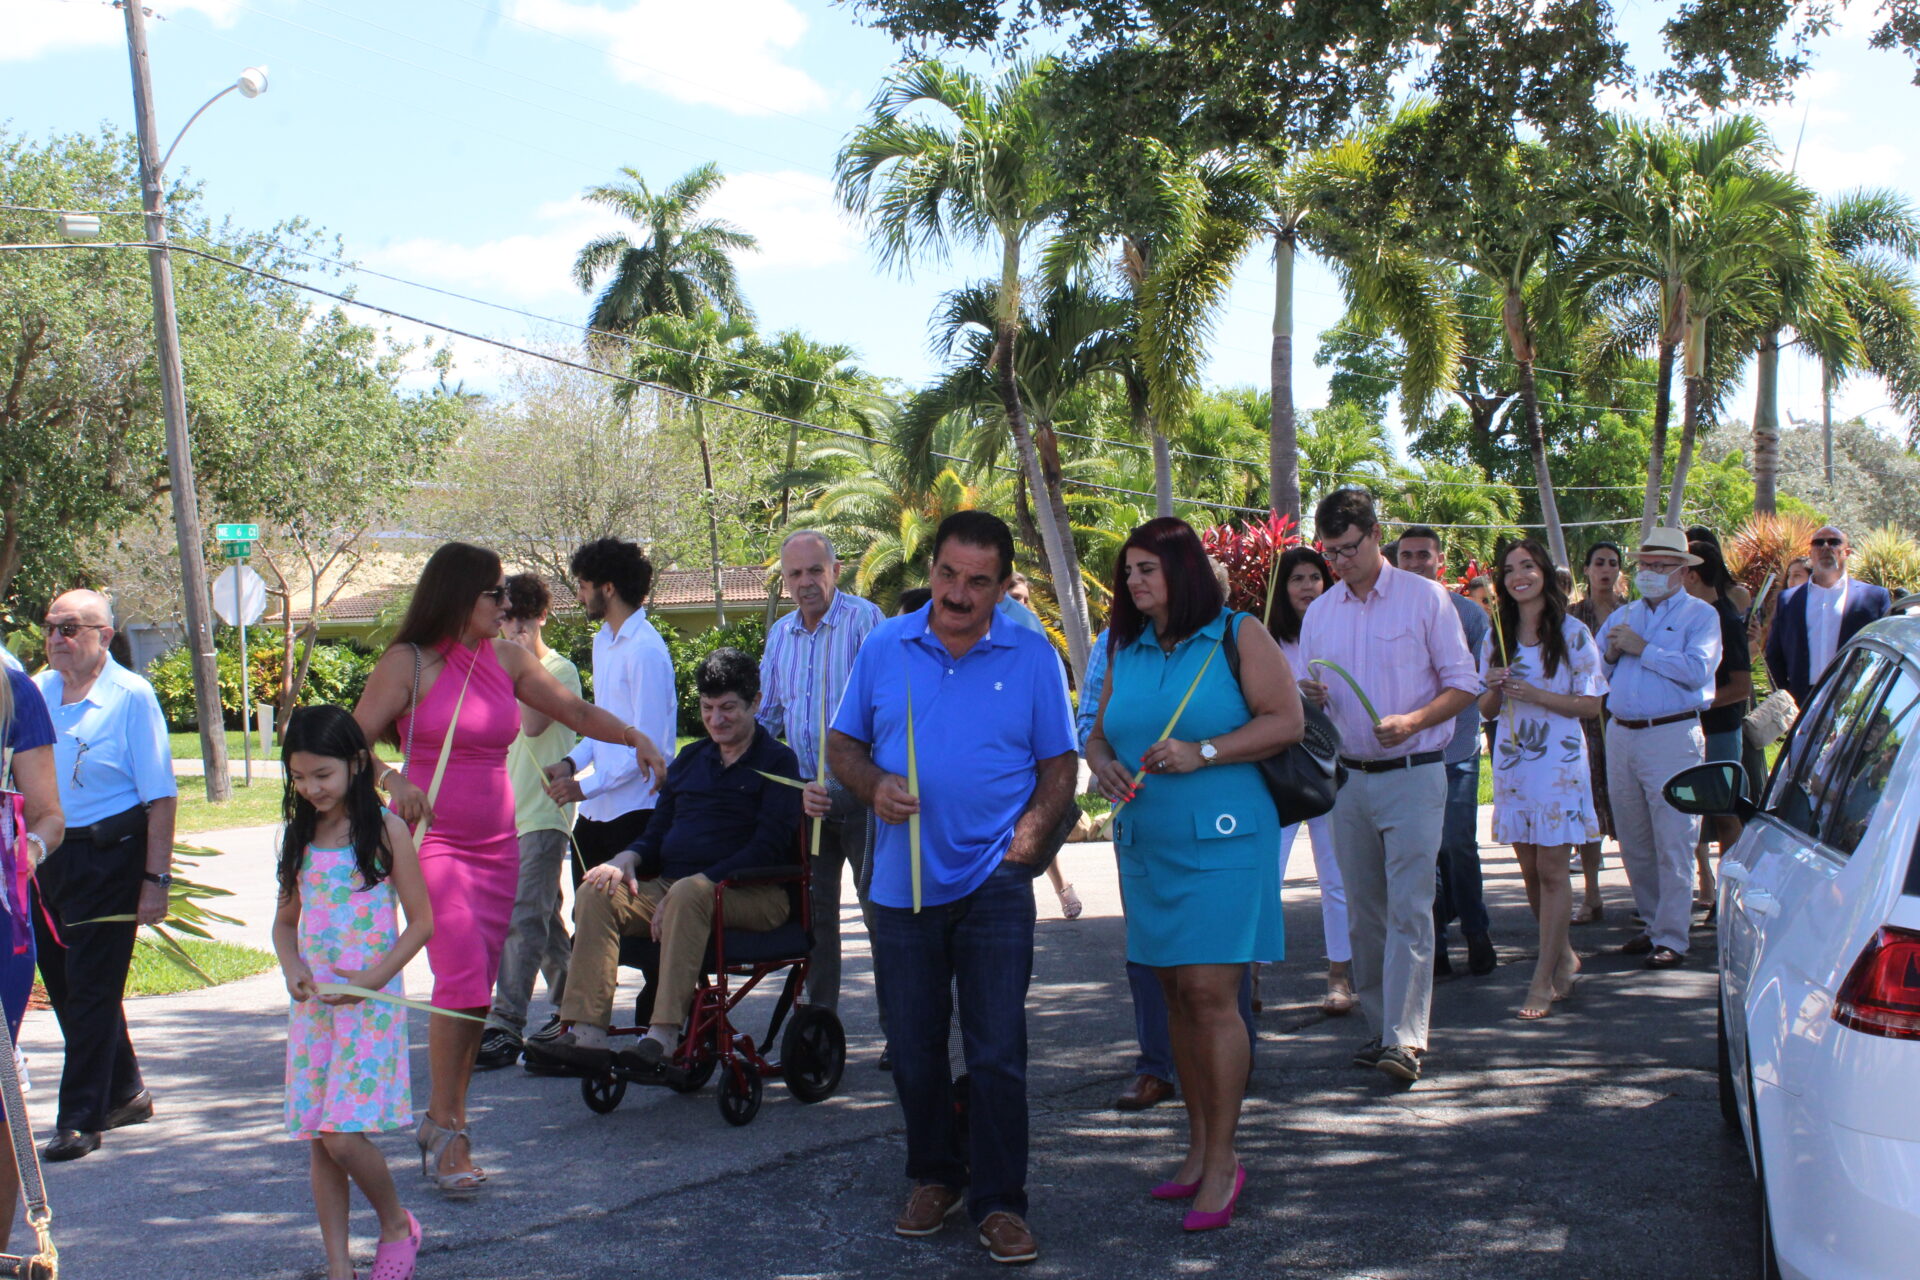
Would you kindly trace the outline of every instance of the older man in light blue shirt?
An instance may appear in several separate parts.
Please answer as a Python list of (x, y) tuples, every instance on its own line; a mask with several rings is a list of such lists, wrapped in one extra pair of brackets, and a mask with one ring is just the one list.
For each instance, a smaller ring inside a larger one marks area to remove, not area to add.
[(148, 1120), (153, 1110), (129, 1037), (121, 1003), (138, 925), (132, 921), (86, 923), (110, 916), (136, 915), (140, 923), (156, 923), (167, 914), (177, 797), (166, 726), (156, 695), (147, 681), (117, 665), (107, 651), (113, 632), (108, 601), (93, 591), (73, 591), (57, 597), (48, 610), (45, 633), (49, 668), (36, 679), (56, 730), (55, 760), (67, 830), (67, 840), (36, 874), (34, 921), (41, 973), (66, 1043), (55, 1135), (43, 1153), (50, 1162), (77, 1159), (99, 1148), (102, 1131)]
[(1721, 653), (1720, 620), (1713, 607), (1687, 593), (1680, 584), (1686, 567), (1699, 564), (1679, 530), (1661, 528), (1650, 531), (1638, 552), (1636, 583), (1642, 598), (1613, 613), (1601, 638), (1609, 686), (1606, 752), (1608, 783), (1615, 825), (1639, 914), (1648, 927), (1622, 948), (1628, 954), (1645, 954), (1647, 967), (1662, 969), (1683, 965), (1689, 947), (1695, 847), (1700, 819), (1679, 812), (1666, 801), (1661, 789), (1674, 774), (1704, 760), (1704, 736), (1699, 716), (1712, 702)]

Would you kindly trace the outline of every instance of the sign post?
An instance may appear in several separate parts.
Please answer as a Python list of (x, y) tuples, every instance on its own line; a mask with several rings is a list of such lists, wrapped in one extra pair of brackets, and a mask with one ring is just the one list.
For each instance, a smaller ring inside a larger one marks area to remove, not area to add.
[[(247, 727), (246, 709), (251, 708), (249, 651), (247, 645), (247, 626), (263, 615), (266, 601), (265, 580), (244, 563), (228, 566), (215, 580), (213, 593), (215, 611), (222, 621), (239, 628), (242, 683), (242, 730), (246, 786), (251, 786), (252, 736)], [(250, 529), (257, 538), (257, 526), (222, 526), (216, 529), (226, 545), (226, 531), (233, 528)]]

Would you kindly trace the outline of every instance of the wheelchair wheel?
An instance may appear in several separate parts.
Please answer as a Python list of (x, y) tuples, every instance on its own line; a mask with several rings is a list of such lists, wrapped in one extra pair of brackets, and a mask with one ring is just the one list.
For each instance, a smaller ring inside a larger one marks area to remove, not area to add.
[(833, 1011), (817, 1006), (804, 1005), (796, 1008), (782, 1038), (781, 1055), (782, 1076), (791, 1094), (803, 1104), (815, 1103), (834, 1095), (841, 1081), (845, 1065), (846, 1049), (843, 1027)]
[(627, 1081), (610, 1073), (601, 1073), (582, 1077), (581, 1082), (582, 1097), (589, 1109), (599, 1114), (610, 1114), (620, 1105), (627, 1088)]
[(719, 1105), (722, 1116), (730, 1125), (743, 1126), (753, 1121), (760, 1107), (763, 1094), (763, 1081), (750, 1062), (742, 1061), (737, 1071), (731, 1069), (722, 1074), (719, 1092)]
[(667, 1081), (670, 1088), (679, 1093), (690, 1094), (697, 1092), (709, 1081), (715, 1071), (716, 1059), (709, 1058), (687, 1072), (684, 1077), (676, 1075), (669, 1075)]

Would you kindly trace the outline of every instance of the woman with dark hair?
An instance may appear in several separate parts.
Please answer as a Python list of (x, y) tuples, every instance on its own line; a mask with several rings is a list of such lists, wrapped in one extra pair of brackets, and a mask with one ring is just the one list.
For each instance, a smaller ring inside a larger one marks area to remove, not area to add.
[[(35, 978), (36, 950), (29, 903), (19, 892), (34, 868), (62, 846), (66, 830), (54, 754), (55, 728), (40, 689), (23, 671), (10, 664), (0, 671), (0, 996), (10, 1037), (16, 1041)], [(0, 1117), (0, 1251), (7, 1247), (15, 1214), (20, 1184), (10, 1129)]]
[[(1572, 911), (1572, 924), (1600, 923), (1604, 918), (1604, 903), (1600, 875), (1603, 863), (1602, 840), (1616, 837), (1607, 786), (1604, 742), (1605, 704), (1598, 715), (1581, 720), (1590, 767), (1591, 797), (1600, 837), (1581, 844), (1580, 853), (1584, 884), (1582, 902)], [(1588, 548), (1584, 563), (1585, 591), (1581, 599), (1569, 605), (1566, 613), (1586, 626), (1592, 636), (1599, 636), (1612, 612), (1628, 602), (1621, 586), (1623, 554), (1617, 544), (1601, 540)]]
[(1598, 649), (1585, 625), (1568, 616), (1551, 555), (1537, 540), (1528, 539), (1503, 549), (1495, 576), (1498, 624), (1483, 641), (1479, 663), (1487, 686), (1480, 700), (1481, 713), (1495, 721), (1493, 837), (1514, 847), (1528, 897), (1539, 924), (1540, 950), (1533, 978), (1518, 1017), (1533, 1021), (1550, 1015), (1552, 1003), (1571, 994), (1581, 964), (1568, 942), (1571, 901), (1568, 860), (1571, 847), (1596, 837), (1584, 739), (1576, 730), (1578, 722), (1596, 714), (1606, 687)]
[[(1320, 892), (1324, 935), (1328, 959), (1327, 992), (1319, 1007), (1327, 1016), (1344, 1016), (1353, 1010), (1351, 970), (1352, 949), (1348, 926), (1345, 892), (1336, 855), (1332, 819), (1330, 814), (1306, 822)], [(1323, 556), (1312, 547), (1301, 545), (1284, 551), (1274, 571), (1277, 579), (1270, 628), (1296, 681), (1310, 677), (1299, 644), (1301, 626), (1307, 607), (1333, 585), (1333, 575)], [(1279, 869), (1283, 879), (1300, 823), (1282, 829), (1279, 844)]]
[[(528, 650), (500, 638), (508, 595), (499, 558), (491, 549), (449, 542), (428, 559), (396, 638), (376, 664), (353, 715), (368, 740), (397, 741), (404, 753), (403, 767), (379, 766), (375, 783), (388, 792), (392, 809), (412, 825), (428, 824), (417, 851), (437, 926), (427, 948), (434, 976), (433, 1005), (483, 1018), (490, 1005), (518, 884), (518, 843), (507, 753), (521, 729), (521, 703), (587, 737), (632, 747), (644, 774), (657, 777), (666, 767), (659, 747), (644, 734), (565, 689)], [(483, 1023), (435, 1015), (429, 1021), (430, 1102), (415, 1138), (432, 1163), (428, 1175), (442, 1191), (469, 1192), (485, 1181), (485, 1173), (473, 1166), (467, 1133), (466, 1099)], [(458, 800), (434, 805), (436, 785)]]
[[(1688, 593), (1711, 604), (1720, 620), (1722, 655), (1716, 671), (1713, 701), (1700, 718), (1705, 741), (1704, 760), (1743, 763), (1744, 742), (1743, 724), (1753, 693), (1750, 648), (1732, 591), (1735, 584), (1716, 542), (1691, 541), (1688, 549), (1701, 563), (1683, 570), (1683, 582)], [(1740, 825), (1736, 819), (1721, 817), (1704, 821), (1696, 848), (1697, 900), (1711, 908), (1715, 902), (1714, 879), (1708, 845), (1717, 839), (1722, 852), (1739, 836)]]
[[(1273, 802), (1255, 763), (1300, 740), (1303, 722), (1297, 685), (1267, 629), (1229, 612), (1197, 534), (1181, 520), (1165, 516), (1135, 528), (1120, 551), (1114, 575), (1109, 669), (1086, 755), (1100, 789), (1116, 805), (1114, 833), (1127, 925), (1128, 960), (1154, 969), (1166, 999), (1177, 1075), (1186, 1093), (1190, 1145), (1175, 1177), (1153, 1189), (1155, 1198), (1194, 1200), (1184, 1228), (1201, 1231), (1227, 1225), (1246, 1176), (1235, 1158), (1234, 1137), (1249, 1070), (1249, 1043), (1237, 1002), (1248, 963), (1281, 958), (1283, 943), (1279, 875), (1273, 850), (1279, 827)], [(1241, 672), (1237, 683), (1220, 649), (1233, 626)]]

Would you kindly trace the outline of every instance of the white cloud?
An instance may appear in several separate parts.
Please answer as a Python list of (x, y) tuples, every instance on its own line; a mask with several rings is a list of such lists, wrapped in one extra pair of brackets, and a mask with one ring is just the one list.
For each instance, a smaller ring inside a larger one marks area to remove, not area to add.
[[(577, 198), (540, 204), (525, 219), (529, 229), (488, 241), (463, 242), (426, 236), (397, 241), (362, 255), (368, 265), (393, 274), (565, 318), (584, 313), (586, 302), (571, 280), (572, 263), (580, 247), (597, 234), (634, 229), (628, 221)], [(761, 251), (738, 256), (742, 274), (833, 268), (859, 259), (859, 234), (837, 209), (830, 182), (812, 174), (785, 172), (732, 174), (702, 212), (732, 222), (760, 239)]]
[[(1890, 143), (1875, 143), (1856, 148), (1824, 145), (1822, 140), (1810, 135), (1798, 153), (1796, 172), (1808, 186), (1821, 195), (1831, 197), (1853, 188), (1883, 186), (1905, 166), (1906, 152)], [(1789, 144), (1782, 151), (1782, 163), (1792, 159), (1792, 148)]]
[[(104, 3), (90, 3), (85, 0), (9, 0), (5, 39), (0, 41), (0, 61), (31, 61), (45, 54), (67, 49), (118, 44), (125, 40), (124, 19), (118, 11)], [(242, 0), (167, 0), (148, 7), (161, 19), (186, 12), (198, 12), (220, 27), (231, 27), (237, 19)]]
[(634, 0), (603, 5), (572, 0), (515, 0), (511, 13), (514, 19), (559, 35), (583, 39), (604, 47), (612, 73), (625, 82), (640, 84), (676, 100), (717, 107), (741, 115), (764, 115), (779, 111), (805, 112), (830, 106), (829, 94), (810, 75), (784, 61), (808, 29), (807, 18), (788, 0)]

